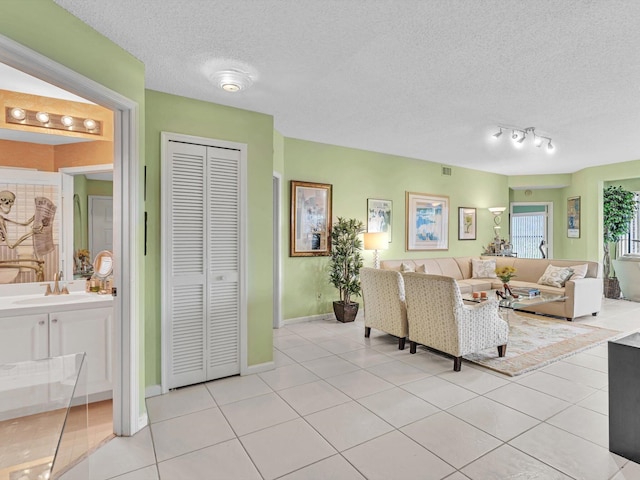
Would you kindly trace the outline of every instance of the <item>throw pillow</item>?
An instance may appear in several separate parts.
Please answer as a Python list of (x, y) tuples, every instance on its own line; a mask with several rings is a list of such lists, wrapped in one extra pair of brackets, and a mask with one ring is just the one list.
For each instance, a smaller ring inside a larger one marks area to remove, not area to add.
[(496, 266), (496, 260), (489, 260), (471, 259), (472, 263), (472, 278), (498, 278), (495, 272)]
[(424, 264), (420, 265), (418, 265), (415, 270), (415, 272), (420, 273), (428, 273)]
[(584, 264), (580, 265), (576, 265), (569, 267), (573, 270), (573, 274), (570, 278), (570, 280), (573, 280), (585, 278), (586, 275), (588, 270), (588, 264)]
[(401, 272), (415, 272), (415, 270), (413, 266), (409, 264), (402, 262), (401, 267)]
[(548, 265), (544, 273), (540, 278), (537, 283), (542, 285), (546, 285), (561, 288), (559, 287), (564, 287), (566, 280), (573, 274), (573, 270), (568, 267), (557, 267), (552, 265)]

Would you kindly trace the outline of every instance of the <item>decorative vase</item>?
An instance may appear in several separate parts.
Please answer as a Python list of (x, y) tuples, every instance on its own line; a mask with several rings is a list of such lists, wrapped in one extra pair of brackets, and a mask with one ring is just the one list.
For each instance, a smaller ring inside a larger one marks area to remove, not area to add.
[(340, 301), (333, 301), (333, 307), (334, 313), (338, 321), (344, 323), (353, 322), (355, 319), (358, 311), (359, 305), (357, 302), (346, 304)]

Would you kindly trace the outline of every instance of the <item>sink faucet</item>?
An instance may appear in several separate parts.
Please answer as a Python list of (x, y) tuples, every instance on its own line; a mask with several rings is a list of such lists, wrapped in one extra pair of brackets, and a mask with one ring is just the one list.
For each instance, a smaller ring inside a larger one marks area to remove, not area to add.
[(52, 294), (55, 295), (60, 295), (61, 292), (59, 286), (59, 281), (63, 274), (61, 270), (60, 272), (56, 272), (54, 275), (54, 286)]

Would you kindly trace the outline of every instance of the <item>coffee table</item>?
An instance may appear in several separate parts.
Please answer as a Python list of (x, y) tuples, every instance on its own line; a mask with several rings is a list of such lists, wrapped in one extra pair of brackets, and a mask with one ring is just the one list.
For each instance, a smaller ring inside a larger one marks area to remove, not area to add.
[[(523, 310), (537, 305), (564, 300), (568, 297), (559, 294), (545, 293), (542, 292), (538, 295), (532, 297), (520, 296), (518, 298), (506, 299), (498, 298), (496, 294), (496, 290), (489, 290), (487, 293), (487, 298), (497, 298), (499, 301), (499, 305), (501, 309), (506, 312), (506, 320), (508, 321), (510, 310)], [(473, 298), (472, 293), (467, 293), (462, 295), (463, 300), (476, 303), (487, 301), (487, 299)]]

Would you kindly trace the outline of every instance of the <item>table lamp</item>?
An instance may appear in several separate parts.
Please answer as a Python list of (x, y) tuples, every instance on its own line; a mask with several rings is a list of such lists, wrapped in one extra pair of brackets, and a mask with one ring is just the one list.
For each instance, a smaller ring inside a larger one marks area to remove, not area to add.
[(376, 269), (380, 268), (378, 251), (388, 249), (388, 238), (387, 233), (383, 232), (373, 232), (369, 233), (364, 233), (364, 250), (374, 250), (374, 265)]

